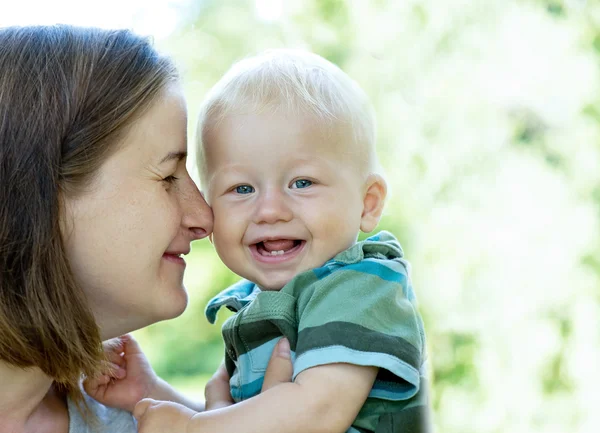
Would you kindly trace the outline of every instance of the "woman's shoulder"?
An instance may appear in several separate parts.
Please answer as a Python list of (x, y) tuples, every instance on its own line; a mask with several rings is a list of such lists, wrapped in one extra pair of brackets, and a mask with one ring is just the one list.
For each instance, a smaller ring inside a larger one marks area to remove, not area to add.
[(136, 422), (131, 413), (118, 409), (108, 407), (101, 404), (84, 393), (85, 402), (92, 416), (87, 419), (78, 409), (75, 403), (68, 399), (68, 408), (70, 421), (69, 424), (69, 433), (111, 433), (115, 432), (124, 433), (136, 433), (137, 429)]

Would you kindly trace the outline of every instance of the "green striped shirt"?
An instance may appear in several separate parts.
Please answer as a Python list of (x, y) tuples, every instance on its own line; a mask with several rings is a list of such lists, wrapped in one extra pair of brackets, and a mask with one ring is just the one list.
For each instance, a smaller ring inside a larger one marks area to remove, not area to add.
[(373, 432), (382, 433), (427, 431), (428, 409), (426, 377), (426, 348), (423, 321), (418, 311), (409, 273), (409, 264), (404, 260), (402, 248), (394, 236), (387, 232), (380, 232), (339, 254), (319, 268), (304, 272), (298, 275), (279, 291), (261, 291), (254, 283), (244, 280), (225, 290), (210, 301), (206, 310), (207, 319), (213, 324), (220, 307), (225, 306), (237, 313), (226, 320), (222, 329), (226, 350), (225, 361), (230, 377), (231, 392), (234, 400), (239, 401), (252, 397), (260, 392), (267, 364), (275, 344), (283, 335), (289, 339), (294, 363), (294, 378), (302, 371), (319, 365), (339, 363), (379, 367), (378, 375), (366, 401), (348, 432)]

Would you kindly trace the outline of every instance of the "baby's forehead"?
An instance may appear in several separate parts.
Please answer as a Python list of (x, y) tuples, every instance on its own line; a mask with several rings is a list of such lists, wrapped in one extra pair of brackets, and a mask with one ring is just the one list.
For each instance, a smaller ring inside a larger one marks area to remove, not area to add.
[[(317, 167), (314, 163), (312, 168), (334, 172), (348, 168), (360, 175), (368, 173), (376, 159), (372, 142), (365, 139), (354, 129), (351, 121), (340, 118), (321, 118), (313, 113), (297, 112), (282, 109), (254, 110), (243, 107), (242, 109), (230, 110), (216, 122), (214, 117), (210, 123), (206, 123), (199, 150), (201, 156), (198, 160), (203, 184), (222, 170), (231, 174), (237, 172), (226, 166), (235, 161), (248, 170), (252, 170), (253, 164), (262, 165), (263, 160), (256, 162), (255, 154), (268, 155), (287, 149), (289, 153), (272, 161), (270, 168), (276, 166), (293, 172), (297, 168), (311, 169), (311, 162), (322, 160)], [(286, 149), (286, 141), (293, 143)]]
[[(332, 119), (324, 119), (309, 113), (293, 113), (281, 111), (261, 111), (257, 112), (241, 111), (237, 113), (230, 113), (212, 126), (204, 136), (202, 142), (206, 151), (215, 146), (224, 147), (237, 145), (239, 141), (246, 142), (248, 148), (270, 146), (278, 149), (286, 145), (286, 141), (304, 143), (301, 153), (325, 156), (335, 155), (342, 161), (351, 158), (363, 158), (373, 144), (362, 138), (358, 132), (353, 127), (352, 122), (340, 118)], [(273, 136), (281, 138), (280, 140), (273, 140)], [(264, 142), (255, 142), (264, 137)], [(257, 133), (255, 129), (260, 129), (262, 133)], [(250, 130), (249, 136), (244, 134)]]

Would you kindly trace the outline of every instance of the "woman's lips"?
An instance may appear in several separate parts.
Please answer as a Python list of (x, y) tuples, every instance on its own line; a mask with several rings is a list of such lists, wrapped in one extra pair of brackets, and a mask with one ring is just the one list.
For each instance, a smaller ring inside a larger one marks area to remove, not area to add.
[(257, 262), (268, 264), (277, 264), (286, 262), (295, 258), (303, 249), (306, 243), (304, 240), (299, 240), (294, 242), (295, 245), (291, 249), (276, 251), (268, 251), (262, 246), (262, 242), (257, 243), (249, 246), (252, 256)]
[(165, 253), (164, 253), (162, 257), (167, 261), (178, 264), (183, 266), (187, 265), (184, 259), (177, 254)]

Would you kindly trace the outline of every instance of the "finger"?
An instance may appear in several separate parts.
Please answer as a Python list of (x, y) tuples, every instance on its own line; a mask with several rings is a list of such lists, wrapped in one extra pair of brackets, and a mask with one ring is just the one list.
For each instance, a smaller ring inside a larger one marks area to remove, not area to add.
[(108, 375), (101, 375), (93, 379), (88, 379), (84, 380), (83, 385), (84, 389), (88, 395), (95, 396), (99, 395), (101, 391), (105, 390), (106, 385), (112, 380)]
[(221, 363), (219, 367), (213, 376), (215, 378), (224, 381), (229, 382), (230, 378), (225, 365), (224, 363)]
[(98, 387), (103, 385), (107, 385), (111, 380), (111, 378), (109, 375), (105, 374), (104, 374), (100, 376), (93, 381), (96, 386)]
[(143, 354), (143, 352), (139, 344), (135, 338), (130, 334), (126, 334), (118, 338), (122, 341), (123, 346), (123, 350), (125, 357), (134, 355)]
[(135, 407), (132, 414), (138, 421), (139, 422), (141, 418), (143, 418), (149, 408), (154, 405), (158, 402), (154, 400), (149, 398), (145, 398), (138, 402)]
[(108, 384), (111, 380), (111, 379), (110, 375), (106, 374), (100, 374), (97, 376), (92, 378), (86, 377), (84, 379), (83, 383), (85, 387), (97, 387)]
[(108, 362), (114, 364), (121, 366), (125, 366), (126, 362), (124, 358), (121, 354), (122, 353), (111, 351), (107, 351), (109, 352), (105, 352), (105, 357)]
[(126, 369), (124, 368), (120, 365), (113, 363), (108, 362), (110, 363), (107, 364), (108, 370), (108, 375), (113, 378), (118, 379), (123, 379), (126, 377), (127, 373), (126, 374)]
[(266, 370), (261, 392), (263, 392), (282, 383), (287, 383), (292, 381), (293, 367), (291, 360), (291, 354), (289, 342), (286, 338), (281, 338), (275, 347), (273, 351)]
[(206, 410), (215, 409), (218, 402), (219, 407), (224, 407), (234, 403), (230, 393), (229, 376), (223, 363), (219, 368), (205, 386), (205, 390)]
[(113, 354), (119, 355), (123, 352), (123, 348), (124, 344), (123, 345), (122, 337), (116, 337), (118, 338), (114, 338), (107, 340), (106, 339), (103, 343), (103, 347), (104, 351), (107, 355), (110, 354), (115, 353)]

